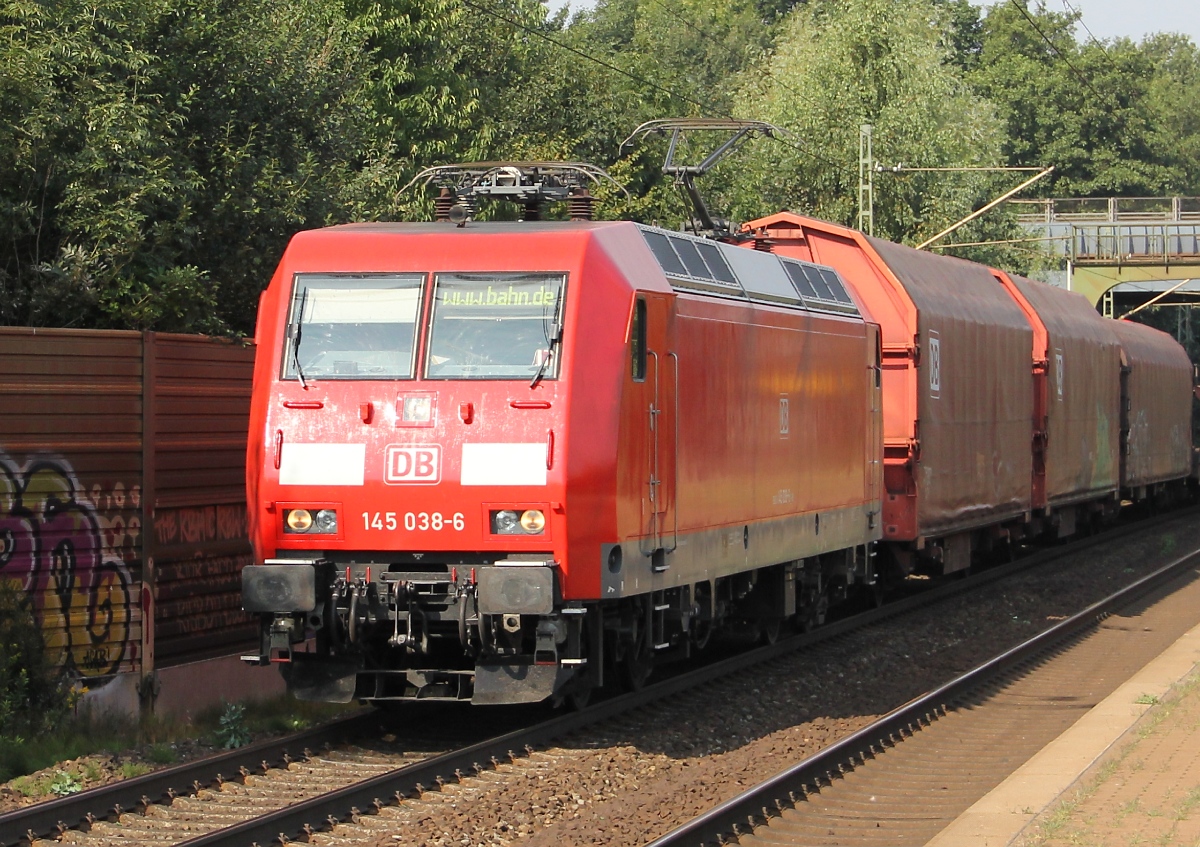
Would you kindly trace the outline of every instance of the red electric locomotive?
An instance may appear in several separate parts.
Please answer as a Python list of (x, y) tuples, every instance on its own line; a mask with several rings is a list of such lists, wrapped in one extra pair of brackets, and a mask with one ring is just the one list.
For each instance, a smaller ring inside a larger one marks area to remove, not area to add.
[[(457, 223), (351, 225), (300, 233), (290, 243), (260, 305), (248, 465), (250, 523), (259, 564), (243, 569), (244, 606), (264, 622), (259, 663), (278, 662), (297, 697), (326, 700), (461, 699), (493, 704), (582, 697), (614, 670), (637, 686), (656, 659), (688, 653), (724, 623), (738, 621), (772, 637), (787, 618), (819, 622), (829, 601), (874, 580), (871, 544), (882, 536), (882, 436), (879, 327), (864, 318), (840, 276), (829, 267), (628, 222), (476, 223), (459, 213)], [(569, 192), (577, 210), (587, 208), (579, 169), (538, 166), (480, 169), (471, 184), (496, 187), (498, 173), (529, 208)]]

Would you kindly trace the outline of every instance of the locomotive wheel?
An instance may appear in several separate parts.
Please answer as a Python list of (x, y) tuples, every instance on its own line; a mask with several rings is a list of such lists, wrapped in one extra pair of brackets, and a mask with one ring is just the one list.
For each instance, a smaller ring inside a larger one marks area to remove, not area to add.
[(589, 703), (595, 687), (589, 682), (582, 683), (571, 692), (566, 698), (567, 706), (574, 711), (580, 711), (587, 707)]
[(644, 687), (653, 670), (653, 656), (639, 651), (630, 651), (620, 663), (619, 673), (623, 688), (629, 691), (639, 691)]
[(812, 603), (807, 606), (801, 613), (802, 614), (800, 626), (802, 632), (807, 633), (812, 631), (825, 623), (826, 616), (828, 609), (828, 600), (824, 596), (820, 596)]
[(778, 640), (782, 630), (783, 618), (771, 618), (759, 623), (759, 641), (763, 644), (768, 646), (775, 644)]
[(592, 681), (588, 679), (585, 672), (581, 671), (550, 698), (553, 709), (565, 708), (574, 711), (581, 711), (589, 704), (594, 688)]

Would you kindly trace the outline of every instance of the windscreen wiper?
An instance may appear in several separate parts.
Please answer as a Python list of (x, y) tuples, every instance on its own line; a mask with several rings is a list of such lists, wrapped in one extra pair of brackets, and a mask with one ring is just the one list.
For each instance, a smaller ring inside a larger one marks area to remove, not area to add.
[(309, 288), (305, 287), (302, 293), (298, 309), (293, 321), (288, 328), (287, 335), (291, 341), (293, 358), (298, 378), (304, 390), (309, 389), (301, 366), (299, 351), (302, 335), (303, 316)]
[(562, 309), (563, 289), (561, 286), (556, 296), (554, 317), (554, 321), (551, 332), (547, 340), (548, 344), (547, 353), (540, 363), (538, 369), (531, 380), (530, 389), (535, 388), (542, 379), (561, 342), (563, 332), (562, 317)]

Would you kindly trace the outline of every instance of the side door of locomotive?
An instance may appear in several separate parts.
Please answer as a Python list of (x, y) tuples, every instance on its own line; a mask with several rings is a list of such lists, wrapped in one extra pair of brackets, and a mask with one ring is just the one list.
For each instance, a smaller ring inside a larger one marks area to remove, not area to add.
[(653, 558), (655, 569), (665, 568), (665, 556), (676, 548), (679, 521), (677, 508), (679, 429), (679, 382), (680, 360), (674, 344), (674, 305), (672, 296), (654, 293), (638, 294), (634, 325), (641, 324), (643, 351), (640, 355), (643, 380), (642, 391), (647, 443), (643, 508), (643, 552)]

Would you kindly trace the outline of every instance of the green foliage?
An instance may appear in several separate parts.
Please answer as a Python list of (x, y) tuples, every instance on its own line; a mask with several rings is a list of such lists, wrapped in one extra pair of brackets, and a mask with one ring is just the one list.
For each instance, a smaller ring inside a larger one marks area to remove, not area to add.
[(152, 771), (152, 767), (143, 763), (135, 762), (123, 762), (120, 767), (120, 774), (122, 779), (128, 779), (143, 775)]
[(49, 788), (50, 793), (60, 796), (65, 796), (76, 793), (82, 790), (82, 784), (78, 776), (61, 770), (56, 772), (54, 778), (51, 782)]
[(19, 756), (13, 751), (24, 744), (24, 740), (53, 732), (70, 712), (72, 690), (69, 680), (64, 679), (47, 658), (41, 629), (23, 602), (23, 596), (15, 583), (0, 578), (0, 776), (4, 770), (3, 761)]
[[(602, 214), (677, 225), (685, 213), (674, 186), (660, 172), (664, 148), (657, 142), (622, 151), (620, 144), (638, 124), (657, 117), (734, 115), (781, 124), (790, 137), (752, 143), (704, 180), (713, 213), (749, 220), (785, 207), (853, 225), (858, 215), (858, 126), (872, 123), (878, 162), (911, 166), (1056, 165), (1055, 176), (1032, 191), (1046, 196), (1200, 193), (1200, 52), (1183, 36), (1079, 43), (1072, 15), (1000, 2), (982, 14), (970, 0), (606, 0), (570, 18), (533, 0), (271, 0), (247, 5), (221, 0), (0, 0), (0, 294), (0, 324), (250, 333), (259, 294), (293, 232), (348, 220), (428, 217), (431, 197), (401, 188), (423, 167), (445, 162), (496, 159), (585, 160), (608, 166), (632, 196), (598, 187)], [(921, 241), (1014, 185), (1011, 173), (877, 173), (876, 233), (900, 241)], [(956, 242), (988, 241), (1018, 234), (1003, 212), (992, 212), (954, 235)], [(1006, 247), (978, 247), (957, 254), (1028, 272), (1047, 260)], [(697, 160), (716, 139), (694, 138), (682, 157)]]
[(1054, 177), (1037, 190), (1046, 196), (1149, 196), (1197, 191), (1196, 137), (1200, 108), (1200, 77), (1195, 46), (1181, 36), (1159, 36), (1139, 46), (1126, 39), (1078, 44), (1073, 33), (1076, 16), (1033, 8), (1023, 11), (1007, 3), (993, 6), (983, 21), (980, 57), (971, 70), (970, 82), (981, 94), (996, 103), (1006, 122), (1005, 153), (1011, 164), (1056, 166)]
[(735, 101), (736, 74), (760, 59), (773, 42), (775, 13), (750, 0), (716, 3), (711, 0), (603, 0), (558, 30), (561, 20), (547, 20), (539, 30), (562, 45), (531, 42), (526, 60), (531, 69), (503, 95), (486, 106), (496, 125), (492, 155), (512, 158), (585, 160), (607, 165), (632, 197), (599, 186), (596, 193), (604, 199), (599, 213), (605, 217), (626, 217), (675, 225), (685, 212), (672, 187), (661, 175), (663, 148), (656, 146), (621, 149), (621, 142), (642, 122), (662, 117), (731, 115)]
[[(950, 53), (953, 30), (942, 8), (924, 0), (828, 0), (795, 9), (767, 65), (744, 75), (739, 113), (773, 122), (792, 132), (789, 142), (756, 146), (736, 181), (733, 206), (740, 217), (747, 218), (785, 207), (849, 225), (857, 222), (859, 134), (861, 124), (872, 124), (875, 158), (882, 163), (924, 167), (996, 165), (1000, 158), (1003, 128), (991, 105), (966, 87)], [(961, 217), (995, 194), (996, 180), (977, 174), (876, 174), (875, 234), (895, 240), (921, 240)]]
[(1147, 109), (1152, 116), (1149, 129), (1149, 144), (1170, 162), (1173, 176), (1168, 188), (1179, 193), (1193, 195), (1200, 194), (1200, 50), (1186, 37), (1175, 34), (1158, 34), (1143, 42), (1142, 49), (1153, 64), (1153, 75), (1148, 84)]
[(250, 742), (251, 735), (245, 721), (245, 706), (239, 703), (224, 703), (223, 710), (219, 720), (219, 726), (214, 735), (217, 744), (226, 749), (234, 749), (244, 746)]
[(157, 765), (166, 765), (175, 763), (178, 759), (178, 755), (175, 749), (170, 744), (164, 743), (156, 743), (151, 745), (147, 748), (146, 755), (149, 761)]
[(276, 0), (246, 5), (213, 0), (105, 0), (98, 4), (59, 0), (41, 3), (5, 0), (0, 48), (0, 134), (0, 231), (9, 247), (0, 258), (0, 323), (243, 332), (251, 329), (257, 296), (290, 233), (302, 227), (323, 225), (344, 213), (344, 192), (366, 138), (357, 128), (361, 82), (356, 76), (360, 46), (335, 8), (317, 0)]

